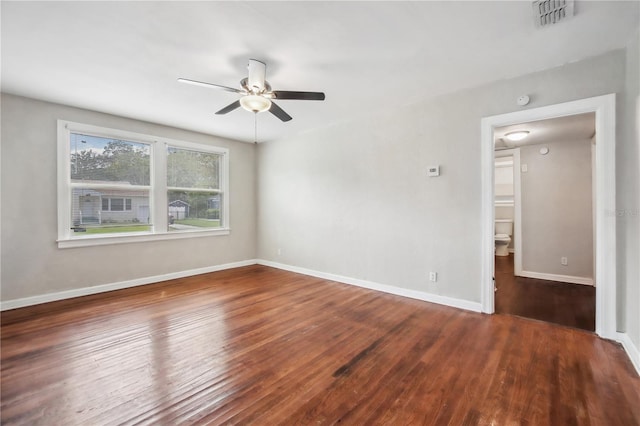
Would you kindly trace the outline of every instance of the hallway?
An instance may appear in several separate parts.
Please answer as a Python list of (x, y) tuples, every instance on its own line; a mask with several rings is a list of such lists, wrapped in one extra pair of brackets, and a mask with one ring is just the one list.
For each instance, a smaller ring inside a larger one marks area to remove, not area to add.
[(495, 281), (497, 290), (495, 294), (495, 311), (499, 314), (507, 314), (549, 322), (590, 331), (595, 331), (595, 287), (585, 285), (564, 283), (514, 276), (514, 254), (507, 256), (495, 256)]

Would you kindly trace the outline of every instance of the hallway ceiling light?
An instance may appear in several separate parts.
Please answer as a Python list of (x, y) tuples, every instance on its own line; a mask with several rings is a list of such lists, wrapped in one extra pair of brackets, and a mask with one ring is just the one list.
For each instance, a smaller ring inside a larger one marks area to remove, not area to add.
[(513, 131), (515, 132), (510, 132), (504, 135), (510, 141), (519, 141), (527, 137), (529, 133), (529, 131)]

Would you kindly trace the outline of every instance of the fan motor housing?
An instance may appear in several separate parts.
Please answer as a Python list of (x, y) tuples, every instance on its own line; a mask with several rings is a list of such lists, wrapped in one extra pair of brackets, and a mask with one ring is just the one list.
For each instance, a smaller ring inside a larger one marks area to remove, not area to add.
[[(248, 92), (252, 93), (256, 93), (253, 89), (248, 86), (248, 78), (243, 78), (240, 82), (242, 88), (243, 88)], [(259, 92), (258, 93), (272, 92), (271, 91), (272, 89), (270, 84), (265, 80), (264, 83), (264, 89)]]

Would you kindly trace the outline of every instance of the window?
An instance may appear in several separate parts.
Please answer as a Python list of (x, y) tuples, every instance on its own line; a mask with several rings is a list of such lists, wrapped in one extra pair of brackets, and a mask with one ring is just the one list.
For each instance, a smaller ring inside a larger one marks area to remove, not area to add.
[(132, 198), (102, 198), (102, 211), (128, 211), (132, 210)]
[[(180, 230), (186, 227), (195, 229), (204, 228), (217, 228), (221, 226), (219, 202), (214, 205), (209, 200), (220, 198), (222, 193), (220, 186), (219, 172), (221, 158), (220, 154), (180, 148), (175, 146), (168, 146), (167, 155), (167, 195), (169, 203), (170, 231)], [(175, 227), (177, 223), (181, 227)]]
[(59, 247), (65, 247), (158, 239), (224, 234), (228, 234), (227, 181), (228, 151), (225, 149), (63, 121), (59, 121), (58, 126), (58, 235)]

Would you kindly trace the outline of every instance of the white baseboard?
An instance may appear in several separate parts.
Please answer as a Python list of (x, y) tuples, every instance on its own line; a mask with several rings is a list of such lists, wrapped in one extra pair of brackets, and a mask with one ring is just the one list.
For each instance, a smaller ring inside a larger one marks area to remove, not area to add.
[(477, 312), (481, 312), (482, 307), (480, 303), (444, 296), (382, 284), (364, 280), (332, 274), (289, 265), (266, 260), (258, 259), (258, 264), (288, 271), (302, 274), (324, 279), (357, 286), (369, 289), (438, 304), (462, 309)]
[(617, 335), (617, 342), (621, 343), (637, 372), (640, 377), (640, 351), (627, 334), (618, 332)]
[(254, 259), (188, 270), (172, 273), (106, 284), (52, 293), (0, 302), (0, 311), (18, 308), (71, 298), (95, 294), (127, 288), (191, 276), (245, 266), (253, 265), (258, 262)]
[(293, 266), (265, 260), (250, 259), (249, 260), (207, 267), (148, 277), (58, 292), (5, 301), (0, 301), (0, 311), (13, 309), (45, 303), (122, 289), (180, 278), (250, 265), (259, 264), (311, 276), (352, 285), (401, 296), (481, 313), (481, 304), (459, 299), (367, 281)]
[(555, 274), (541, 273), (539, 272), (525, 271), (524, 270), (517, 274), (519, 276), (530, 278), (553, 281), (569, 283), (587, 285), (593, 286), (594, 284), (592, 278), (572, 276)]
[(256, 264), (263, 265), (325, 279), (401, 296), (481, 313), (481, 304), (464, 300), (372, 282), (293, 266), (265, 260), (250, 259), (249, 260), (219, 265), (136, 279), (46, 294), (0, 302), (0, 311), (13, 309), (61, 300), (106, 292), (175, 279), (223, 270)]

